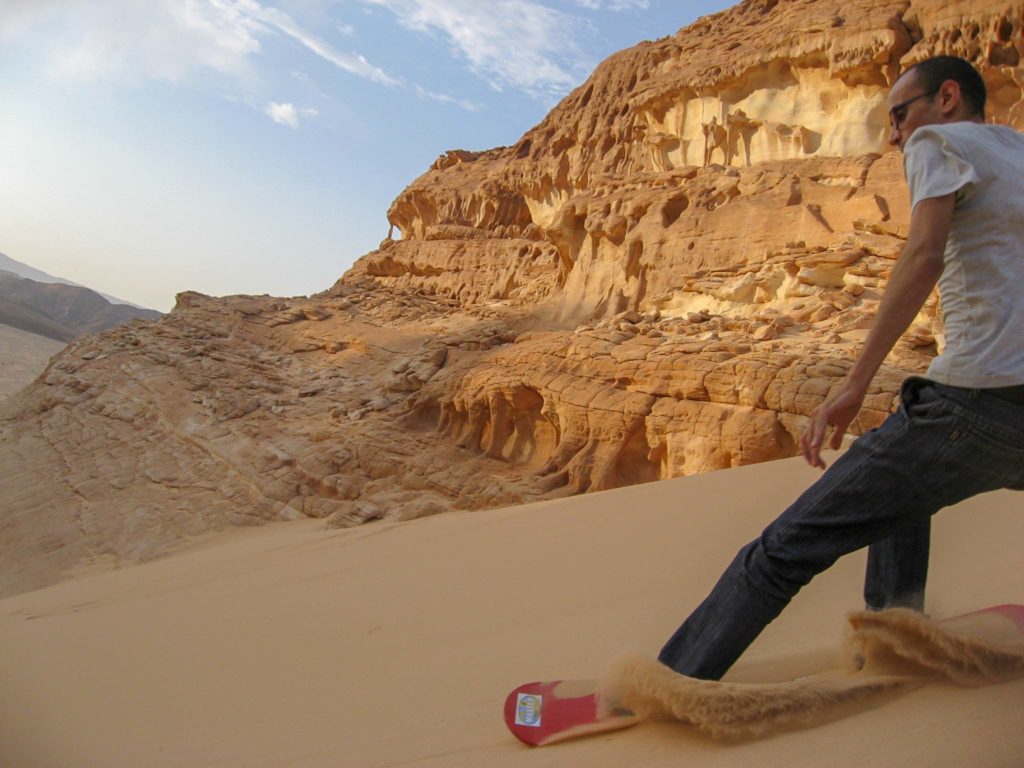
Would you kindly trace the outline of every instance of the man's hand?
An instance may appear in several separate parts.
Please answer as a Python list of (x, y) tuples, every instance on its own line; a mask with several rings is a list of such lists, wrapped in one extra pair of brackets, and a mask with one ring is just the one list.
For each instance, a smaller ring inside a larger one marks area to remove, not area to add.
[(923, 199), (914, 207), (911, 217), (907, 243), (892, 272), (873, 327), (865, 341), (865, 346), (839, 391), (811, 413), (811, 424), (801, 439), (802, 454), (810, 465), (824, 469), (826, 465), (819, 456), (829, 427), (835, 427), (828, 446), (838, 450), (848, 426), (858, 413), (870, 382), (890, 350), (918, 313), (937, 282), (944, 268), (944, 251), (955, 205), (955, 193), (950, 193), (941, 197)]
[(801, 439), (801, 446), (806, 462), (823, 470), (826, 466), (820, 455), (828, 427), (832, 426), (834, 430), (828, 444), (831, 449), (838, 449), (849, 424), (858, 414), (866, 394), (865, 390), (847, 383), (838, 393), (824, 402), (812, 412), (810, 424)]

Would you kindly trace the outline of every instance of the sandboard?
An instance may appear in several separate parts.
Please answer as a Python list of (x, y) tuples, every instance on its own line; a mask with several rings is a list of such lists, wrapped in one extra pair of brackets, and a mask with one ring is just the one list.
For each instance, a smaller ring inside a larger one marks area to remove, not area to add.
[[(530, 746), (544, 746), (577, 737), (619, 730), (637, 724), (642, 718), (629, 710), (601, 698), (598, 680), (555, 680), (528, 683), (515, 688), (504, 701), (504, 717), (507, 728), (519, 739)], [(997, 605), (938, 622), (936, 626), (955, 631), (958, 626), (973, 620), (990, 616), (1015, 636), (1024, 635), (1024, 605)], [(870, 693), (875, 673), (866, 670), (858, 677), (864, 677), (863, 689)], [(780, 689), (789, 684), (779, 684)]]
[(598, 698), (598, 680), (559, 680), (527, 683), (516, 688), (506, 698), (504, 709), (505, 722), (512, 733), (523, 742), (532, 746), (541, 746), (579, 736), (622, 729), (637, 723), (640, 719), (627, 710), (604, 705)]

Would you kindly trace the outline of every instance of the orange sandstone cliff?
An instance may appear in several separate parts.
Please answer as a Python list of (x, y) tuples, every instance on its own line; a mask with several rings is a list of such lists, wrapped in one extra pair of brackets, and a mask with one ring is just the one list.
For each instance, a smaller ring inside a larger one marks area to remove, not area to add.
[[(38, 588), (82, 567), (147, 560), (196, 535), (235, 525), (317, 516), (334, 527), (508, 504), (690, 474), (793, 455), (808, 414), (837, 385), (856, 356), (906, 233), (909, 212), (899, 155), (886, 147), (886, 90), (903, 66), (938, 52), (966, 56), (982, 70), (991, 91), (990, 119), (1023, 128), (1024, 6), (985, 0), (747, 0), (735, 8), (611, 57), (514, 146), (482, 152), (450, 151), (398, 196), (388, 212), (393, 232), (327, 291), (307, 298), (179, 296), (174, 312), (157, 322), (138, 323), (73, 342), (34, 384), (0, 404), (0, 595)], [(937, 296), (928, 302), (879, 375), (854, 431), (869, 429), (885, 418), (903, 376), (922, 371), (944, 341)]]

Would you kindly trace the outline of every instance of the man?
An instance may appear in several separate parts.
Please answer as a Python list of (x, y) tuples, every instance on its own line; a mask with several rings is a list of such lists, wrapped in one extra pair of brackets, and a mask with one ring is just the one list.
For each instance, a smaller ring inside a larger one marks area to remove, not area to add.
[(1002, 488), (1024, 489), (1024, 136), (1010, 128), (984, 124), (985, 86), (968, 61), (941, 56), (916, 64), (897, 79), (889, 95), (890, 143), (902, 150), (912, 207), (908, 240), (894, 270), (862, 353), (837, 391), (815, 410), (800, 445), (810, 465), (825, 469), (820, 453), (831, 426), (830, 447), (835, 448), (862, 405), (869, 383), (884, 359), (939, 282), (947, 333), (946, 350), (930, 364), (928, 378), (912, 377), (902, 385), (899, 408), (881, 427), (862, 435), (828, 471), (754, 541), (742, 549), (709, 595), (662, 649), (658, 660), (684, 675), (718, 680), (801, 588), (842, 555), (870, 545), (865, 594), (870, 609), (902, 605), (922, 610), (931, 514), (980, 492)]

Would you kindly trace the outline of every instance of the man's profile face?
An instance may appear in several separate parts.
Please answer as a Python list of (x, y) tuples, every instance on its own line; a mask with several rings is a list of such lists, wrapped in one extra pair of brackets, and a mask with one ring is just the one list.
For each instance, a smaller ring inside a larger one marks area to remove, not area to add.
[(890, 91), (888, 98), (890, 122), (889, 143), (902, 151), (906, 142), (918, 127), (935, 123), (940, 121), (940, 115), (936, 114), (934, 103), (936, 94), (928, 92), (918, 81), (917, 72), (910, 72), (899, 78)]

